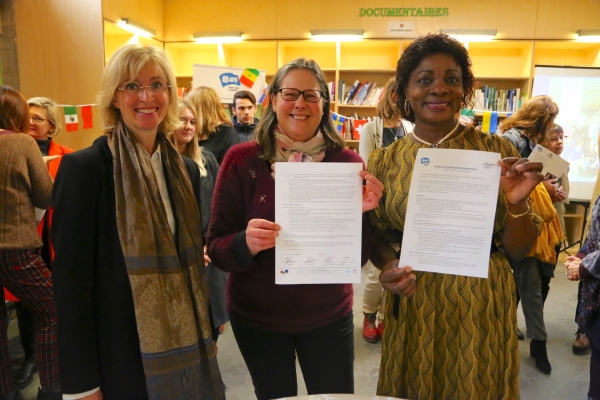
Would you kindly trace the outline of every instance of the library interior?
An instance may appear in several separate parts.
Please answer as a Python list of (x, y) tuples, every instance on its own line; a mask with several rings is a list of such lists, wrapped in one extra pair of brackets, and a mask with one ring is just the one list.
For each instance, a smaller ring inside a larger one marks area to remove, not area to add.
[[(448, 0), (369, 0), (306, 0), (300, 3), (290, 0), (218, 1), (202, 0), (0, 0), (0, 77), (2, 84), (16, 88), (27, 98), (42, 96), (50, 98), (60, 105), (74, 105), (82, 121), (82, 107), (91, 106), (91, 128), (80, 125), (55, 139), (58, 143), (76, 150), (84, 149), (103, 133), (96, 97), (106, 63), (120, 47), (133, 43), (149, 44), (165, 50), (174, 67), (179, 94), (184, 94), (194, 87), (194, 64), (263, 70), (268, 85), (280, 67), (299, 57), (315, 60), (324, 72), (332, 94), (331, 111), (344, 117), (346, 146), (357, 150), (359, 141), (353, 126), (377, 115), (376, 104), (382, 89), (395, 74), (398, 60), (405, 50), (416, 38), (432, 32), (447, 32), (461, 41), (468, 50), (476, 83), (475, 101), (472, 108), (461, 112), (464, 119), (485, 132), (494, 133), (498, 124), (535, 94), (536, 67), (600, 68), (600, 2), (596, 0), (565, 1), (561, 0), (506, 0), (502, 1)], [(565, 281), (560, 261), (546, 307), (549, 355), (554, 369), (551, 376), (540, 375), (521, 340), (521, 399), (565, 399), (586, 398), (589, 381), (589, 354), (574, 354), (570, 346), (576, 327), (574, 319), (578, 285)], [(354, 311), (356, 353), (355, 360), (355, 391), (357, 395), (375, 396), (382, 345), (362, 341), (362, 307), (364, 284), (355, 285)], [(252, 383), (230, 328), (226, 327), (219, 343), (219, 361), (228, 399), (249, 399), (254, 395)], [(590, 192), (586, 198), (575, 198), (566, 207), (565, 220), (568, 243), (576, 245), (561, 254), (559, 260), (576, 253), (585, 232), (592, 197)], [(600, 111), (600, 84), (596, 83), (585, 99)], [(518, 321), (521, 328), (525, 326), (523, 314), (519, 308)], [(597, 195), (599, 187), (595, 174), (591, 185)], [(23, 398), (35, 398), (33, 390), (27, 389)], [(12, 323), (9, 330), (14, 338), (19, 332)], [(306, 388), (300, 383), (299, 394), (306, 394)], [(594, 117), (600, 127), (599, 111)]]

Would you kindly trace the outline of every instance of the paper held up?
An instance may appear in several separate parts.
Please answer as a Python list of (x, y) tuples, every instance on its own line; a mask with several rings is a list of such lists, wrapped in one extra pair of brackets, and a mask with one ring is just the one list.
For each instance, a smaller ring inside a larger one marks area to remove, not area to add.
[(501, 168), (498, 164), (501, 154), (480, 151), (448, 149), (422, 148), (418, 150), (411, 181), (399, 265), (403, 267), (408, 265), (414, 270), (487, 278), (488, 274), (491, 244), (498, 197)]
[(540, 162), (543, 164), (543, 168), (542, 173), (544, 176), (549, 173), (557, 177), (561, 177), (566, 170), (569, 166), (569, 162), (565, 160), (558, 155), (549, 150), (541, 145), (537, 144), (533, 150), (528, 158), (529, 161)]

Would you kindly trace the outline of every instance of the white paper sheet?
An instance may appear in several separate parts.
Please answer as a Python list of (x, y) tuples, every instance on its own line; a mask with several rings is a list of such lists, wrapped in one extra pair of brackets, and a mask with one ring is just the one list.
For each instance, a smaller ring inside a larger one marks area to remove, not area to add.
[(500, 159), (500, 153), (464, 150), (423, 148), (418, 150), (412, 177), (399, 266), (409, 266), (416, 270), (487, 278), (491, 243), (497, 202), (501, 169), (497, 163)]
[(362, 181), (359, 174), (363, 164), (357, 163), (303, 163), (288, 162), (276, 163), (275, 196), (275, 220), (281, 227), (280, 235), (276, 240), (275, 252), (276, 284), (356, 283), (360, 283), (362, 236)]
[(531, 161), (542, 162), (543, 166), (542, 174), (545, 176), (548, 172), (556, 177), (560, 178), (569, 166), (569, 162), (565, 160), (558, 155), (549, 150), (541, 145), (537, 144), (527, 159)]

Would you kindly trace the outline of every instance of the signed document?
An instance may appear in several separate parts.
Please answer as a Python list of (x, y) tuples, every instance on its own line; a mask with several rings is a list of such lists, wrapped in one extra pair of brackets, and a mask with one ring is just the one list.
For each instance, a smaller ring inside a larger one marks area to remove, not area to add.
[(543, 168), (542, 173), (544, 176), (548, 173), (560, 178), (569, 166), (569, 162), (565, 160), (558, 155), (549, 150), (541, 145), (537, 144), (533, 150), (527, 160), (539, 162), (543, 163)]
[(501, 168), (497, 163), (500, 159), (500, 153), (466, 150), (420, 148), (418, 151), (412, 176), (399, 265), (409, 266), (415, 270), (487, 278), (490, 254), (490, 249), (498, 197)]
[(276, 284), (306, 284), (359, 283), (361, 271), (362, 225), (362, 181), (359, 174), (363, 164), (357, 163), (306, 163), (286, 162), (276, 163), (275, 198), (275, 222), (281, 226), (280, 235), (276, 238), (275, 252)]

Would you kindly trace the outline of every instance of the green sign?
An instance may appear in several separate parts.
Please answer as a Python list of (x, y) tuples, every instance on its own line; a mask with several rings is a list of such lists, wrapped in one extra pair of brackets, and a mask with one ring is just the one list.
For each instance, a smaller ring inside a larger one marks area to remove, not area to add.
[(359, 17), (443, 17), (449, 15), (449, 8), (359, 8)]

